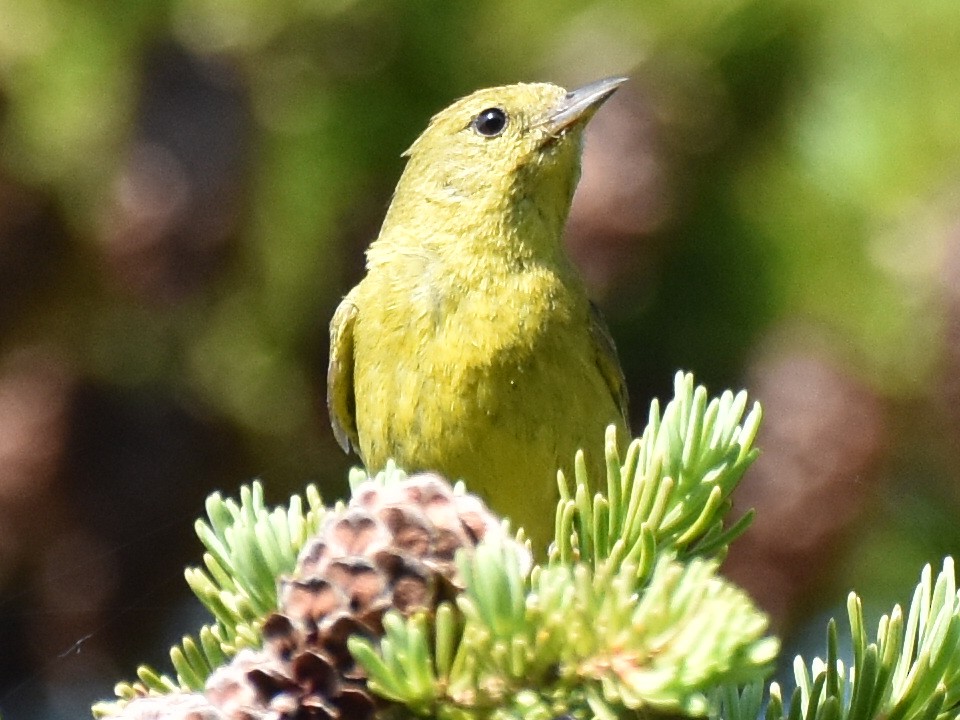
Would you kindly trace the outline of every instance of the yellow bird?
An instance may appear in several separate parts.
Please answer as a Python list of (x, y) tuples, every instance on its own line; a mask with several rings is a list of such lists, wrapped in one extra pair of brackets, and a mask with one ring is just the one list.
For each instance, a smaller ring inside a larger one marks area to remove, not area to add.
[(576, 449), (584, 449), (594, 479), (602, 478), (604, 428), (614, 423), (622, 441), (627, 439), (627, 401), (623, 375), (611, 337), (562, 246), (562, 234), (578, 178), (585, 123), (626, 79), (610, 77), (571, 92), (551, 84), (519, 84), (477, 91), (438, 113), (405, 155), (409, 158), (379, 234), (367, 251), (367, 275), (341, 302), (332, 320), (327, 398), (335, 437), (345, 451), (356, 450), (370, 472), (377, 472), (392, 458), (406, 471), (436, 470), (487, 497), (493, 509), (518, 523), (541, 548), (553, 537), (557, 469), (571, 473)]

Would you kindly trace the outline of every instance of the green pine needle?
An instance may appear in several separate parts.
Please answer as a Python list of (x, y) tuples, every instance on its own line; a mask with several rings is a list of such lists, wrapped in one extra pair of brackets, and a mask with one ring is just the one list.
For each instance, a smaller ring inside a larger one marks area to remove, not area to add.
[[(897, 606), (880, 620), (875, 642), (868, 640), (859, 596), (851, 593), (847, 603), (853, 650), (853, 665), (847, 670), (838, 658), (836, 625), (832, 620), (828, 628), (826, 661), (815, 658), (808, 667), (799, 656), (793, 664), (797, 690), (785, 707), (778, 684), (771, 684), (767, 720), (876, 720), (955, 720), (960, 717), (960, 595), (957, 591), (953, 559), (947, 557), (934, 584), (930, 565), (924, 567), (905, 621), (901, 608)], [(749, 720), (746, 716), (733, 712), (728, 704), (724, 720)]]
[(638, 596), (636, 568), (605, 565), (596, 571), (587, 565), (553, 565), (524, 572), (517, 549), (509, 542), (481, 544), (474, 553), (458, 556), (465, 588), (457, 603), (463, 615), (462, 638), (442, 683), (428, 649), (455, 635), (450, 610), (438, 615), (432, 643), (427, 641), (423, 616), (407, 619), (391, 614), (386, 636), (379, 646), (362, 637), (351, 640), (351, 651), (370, 676), (372, 689), (384, 697), (401, 703), (419, 714), (445, 714), (454, 707), (480, 713), (504, 706), (523, 693), (533, 693), (543, 704), (570, 714), (596, 712), (601, 706), (614, 715), (636, 710), (702, 715), (710, 708), (710, 691), (722, 683), (759, 679), (769, 672), (778, 647), (775, 640), (764, 635), (767, 621), (741, 590), (717, 576), (715, 562), (695, 559), (683, 564), (664, 557), (657, 565), (646, 586)]
[[(310, 537), (317, 532), (326, 511), (319, 493), (313, 485), (305, 489), (307, 511), (301, 496), (294, 496), (286, 507), (266, 508), (262, 484), (255, 482), (240, 489), (240, 501), (225, 499), (217, 492), (206, 501), (207, 521), (198, 520), (194, 527), (205, 548), (204, 568), (186, 568), (185, 575), (188, 585), (213, 615), (215, 623), (201, 628), (198, 640), (188, 636), (169, 652), (177, 680), (146, 666), (138, 669), (139, 682), (118, 684), (116, 695), (124, 699), (148, 693), (161, 694), (178, 690), (202, 690), (208, 676), (244, 647), (259, 647), (262, 641), (259, 629), (262, 619), (277, 607), (276, 579), (294, 569), (299, 551)], [(109, 704), (100, 704), (101, 711), (109, 708)]]
[(658, 401), (652, 403), (648, 423), (641, 437), (631, 443), (622, 462), (619, 458), (614, 428), (609, 428), (606, 443), (606, 493), (593, 493), (582, 454), (577, 454), (573, 491), (561, 473), (559, 477), (560, 500), (556, 515), (556, 540), (551, 550), (551, 563), (566, 564), (579, 560), (596, 564), (609, 560), (634, 564), (642, 578), (652, 571), (656, 555), (671, 552), (681, 559), (692, 557), (723, 557), (730, 542), (745, 531), (752, 517), (749, 513), (725, 527), (731, 493), (758, 454), (752, 445), (762, 416), (758, 403), (746, 415), (747, 394), (726, 392), (708, 402), (706, 388), (695, 385), (691, 374), (678, 373), (675, 379), (675, 396), (660, 414)]
[(439, 686), (431, 663), (426, 620), (422, 614), (406, 619), (394, 611), (384, 617), (385, 636), (380, 640), (378, 652), (370, 642), (358, 637), (349, 638), (348, 644), (351, 652), (360, 664), (367, 670), (369, 688), (381, 697), (401, 704), (416, 715), (423, 716), (429, 715), (434, 708)]

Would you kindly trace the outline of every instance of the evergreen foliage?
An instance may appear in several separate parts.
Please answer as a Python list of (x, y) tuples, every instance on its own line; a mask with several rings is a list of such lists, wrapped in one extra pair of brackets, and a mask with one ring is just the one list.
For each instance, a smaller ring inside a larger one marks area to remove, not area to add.
[[(745, 593), (716, 572), (728, 546), (749, 524), (750, 514), (728, 522), (731, 493), (758, 452), (752, 445), (760, 422), (760, 406), (748, 410), (746, 393), (725, 393), (711, 401), (690, 375), (677, 374), (674, 398), (661, 410), (655, 401), (645, 430), (620, 459), (614, 434), (606, 436), (606, 492), (595, 492), (580, 453), (572, 483), (560, 475), (555, 540), (545, 564), (533, 564), (522, 537), (493, 533), (469, 552), (460, 550), (455, 558), (459, 590), (430, 611), (385, 614), (382, 636), (352, 635), (348, 649), (367, 677), (366, 687), (388, 705), (416, 716), (465, 720), (480, 718), (549, 720), (558, 716), (612, 718), (655, 714), (749, 720), (941, 720), (960, 717), (960, 603), (952, 560), (946, 559), (936, 582), (926, 567), (905, 619), (899, 606), (881, 619), (874, 643), (867, 640), (860, 599), (851, 593), (848, 605), (854, 660), (849, 669), (839, 660), (836, 623), (828, 625), (826, 660), (794, 661), (797, 688), (785, 702), (779, 684), (762, 685), (778, 653), (778, 640), (766, 634), (768, 620)], [(118, 685), (119, 702), (95, 705), (97, 715), (119, 715), (134, 698), (201, 692), (209, 675), (244, 649), (261, 646), (263, 620), (277, 608), (277, 580), (294, 569), (299, 551), (327, 519), (345, 511), (344, 503), (325, 509), (315, 487), (272, 512), (264, 505), (261, 485), (243, 489), (239, 503), (214, 495), (207, 501), (207, 522), (197, 522), (197, 533), (207, 549), (203, 568), (187, 569), (187, 581), (214, 616), (214, 622), (170, 651), (177, 679), (141, 666), (138, 683)], [(350, 476), (353, 490), (370, 481), (386, 487), (406, 481), (404, 471), (392, 466), (372, 479), (357, 470)]]

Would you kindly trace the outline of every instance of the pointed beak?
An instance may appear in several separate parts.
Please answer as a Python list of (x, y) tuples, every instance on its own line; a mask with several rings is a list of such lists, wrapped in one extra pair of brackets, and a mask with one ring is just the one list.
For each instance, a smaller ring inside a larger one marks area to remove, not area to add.
[(558, 135), (571, 126), (580, 121), (587, 122), (599, 108), (628, 78), (624, 77), (612, 77), (594, 82), (567, 93), (551, 111), (543, 123), (543, 127), (553, 136)]

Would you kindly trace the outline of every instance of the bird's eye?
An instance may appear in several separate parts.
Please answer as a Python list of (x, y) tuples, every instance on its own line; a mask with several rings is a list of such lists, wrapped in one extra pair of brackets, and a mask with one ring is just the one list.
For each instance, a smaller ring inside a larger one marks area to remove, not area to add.
[(497, 107), (482, 110), (473, 120), (472, 125), (476, 132), (485, 137), (495, 137), (501, 134), (506, 127), (508, 119), (504, 110)]

